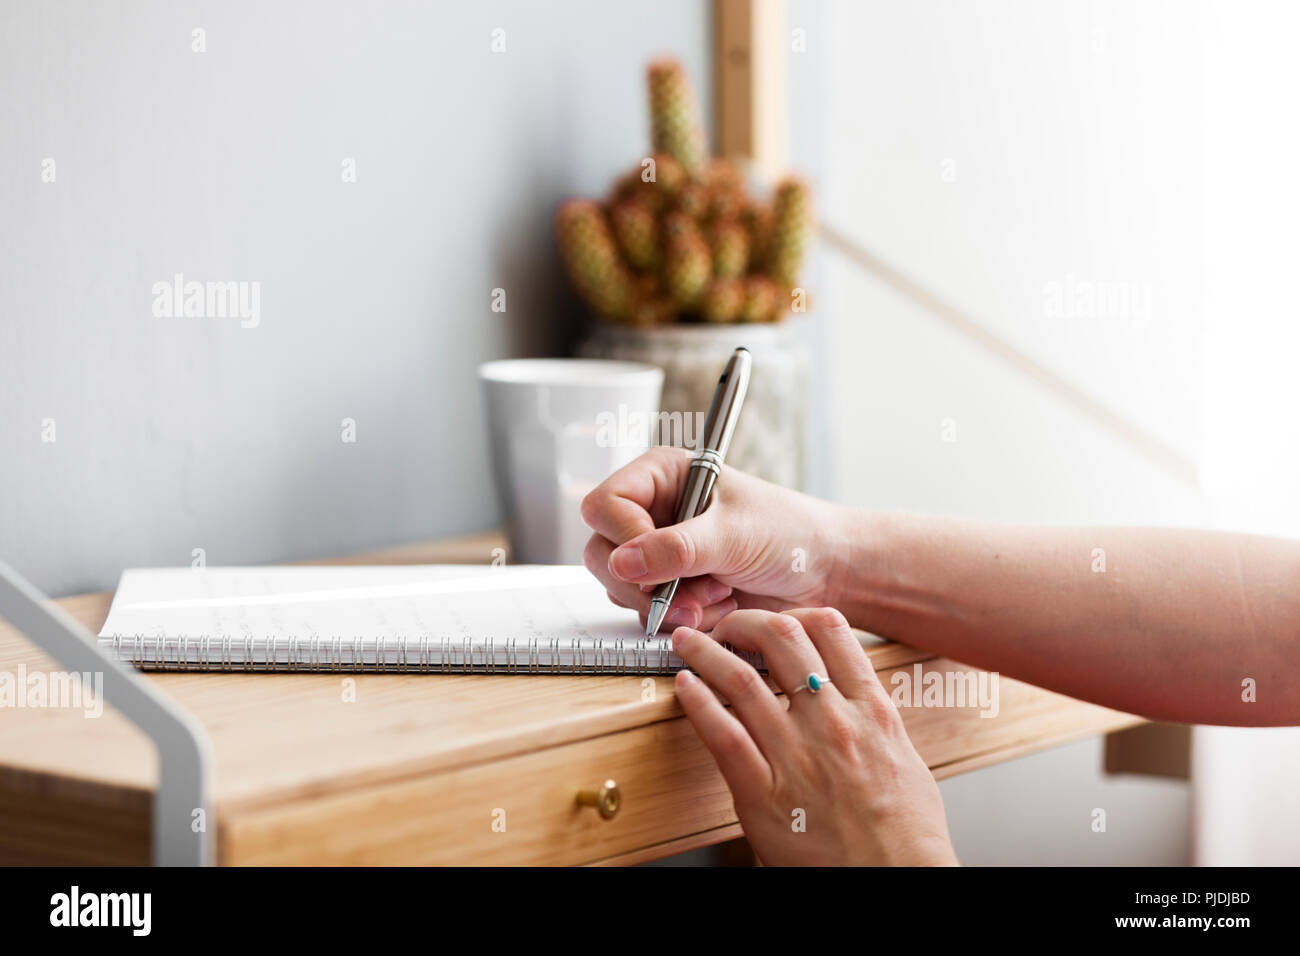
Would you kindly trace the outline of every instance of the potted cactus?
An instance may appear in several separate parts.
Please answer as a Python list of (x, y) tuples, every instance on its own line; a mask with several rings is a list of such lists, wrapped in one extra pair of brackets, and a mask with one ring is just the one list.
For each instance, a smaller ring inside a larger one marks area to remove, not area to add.
[(693, 428), (710, 398), (717, 371), (735, 346), (744, 344), (755, 356), (755, 373), (747, 406), (732, 446), (731, 459), (737, 466), (792, 487), (804, 486), (808, 365), (807, 350), (786, 317), (807, 310), (808, 295), (797, 280), (812, 227), (812, 202), (807, 184), (793, 176), (778, 183), (768, 198), (754, 195), (739, 167), (724, 159), (709, 157), (698, 101), (684, 70), (674, 59), (653, 62), (648, 69), (652, 152), (615, 182), (606, 200), (572, 199), (562, 204), (555, 217), (558, 242), (571, 282), (597, 319), (580, 349), (584, 355), (651, 362), (665, 370), (661, 442), (694, 446)]

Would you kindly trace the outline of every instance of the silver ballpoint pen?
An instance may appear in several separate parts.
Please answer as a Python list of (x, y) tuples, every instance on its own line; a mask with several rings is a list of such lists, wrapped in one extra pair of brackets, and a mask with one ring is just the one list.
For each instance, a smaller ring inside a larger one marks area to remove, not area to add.
[[(727, 363), (717, 384), (695, 457), (691, 463), (678, 505), (675, 523), (681, 523), (704, 512), (708, 506), (735, 429), (750, 379), (752, 359), (748, 349), (737, 348)], [(680, 579), (676, 579), (659, 586), (654, 592), (647, 617), (646, 637), (650, 638), (657, 632), (672, 604)]]

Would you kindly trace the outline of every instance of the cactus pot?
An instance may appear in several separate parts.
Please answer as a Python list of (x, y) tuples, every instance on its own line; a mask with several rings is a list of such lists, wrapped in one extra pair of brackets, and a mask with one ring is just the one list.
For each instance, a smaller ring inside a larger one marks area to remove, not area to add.
[(580, 356), (645, 362), (664, 369), (658, 443), (694, 448), (721, 369), (735, 348), (743, 346), (753, 354), (753, 372), (746, 402), (727, 458), (729, 464), (747, 472), (791, 488), (806, 490), (810, 436), (810, 352), (795, 319), (772, 324), (690, 325), (679, 324), (640, 328), (594, 322), (579, 349)]

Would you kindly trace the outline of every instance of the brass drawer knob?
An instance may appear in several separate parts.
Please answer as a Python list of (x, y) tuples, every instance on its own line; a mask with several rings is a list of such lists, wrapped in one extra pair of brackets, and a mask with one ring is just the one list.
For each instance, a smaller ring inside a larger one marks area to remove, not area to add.
[(613, 819), (617, 814), (621, 806), (621, 793), (614, 780), (608, 779), (596, 790), (580, 790), (577, 795), (576, 801), (579, 806), (593, 806), (604, 820)]

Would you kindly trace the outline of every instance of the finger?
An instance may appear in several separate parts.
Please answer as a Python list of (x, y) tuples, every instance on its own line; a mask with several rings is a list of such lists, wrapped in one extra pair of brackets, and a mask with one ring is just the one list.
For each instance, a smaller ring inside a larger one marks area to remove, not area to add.
[(611, 571), (622, 580), (639, 584), (657, 584), (677, 578), (694, 577), (726, 571), (735, 529), (717, 518), (717, 511), (712, 508), (699, 516), (645, 533), (626, 541), (614, 550), (610, 562)]
[(681, 606), (675, 601), (664, 620), (662, 629), (670, 631), (681, 625), (702, 631), (710, 631), (728, 614), (737, 609), (738, 605), (735, 597), (728, 597), (722, 601), (702, 607), (693, 606)]
[(583, 561), (586, 568), (606, 589), (612, 600), (622, 606), (637, 610), (648, 608), (649, 596), (644, 594), (637, 586), (620, 581), (612, 575), (608, 567), (609, 556), (614, 546), (607, 540), (599, 535), (593, 535), (584, 549)]
[(685, 450), (660, 446), (651, 450), (617, 471), (588, 494), (580, 505), (583, 521), (598, 534), (618, 544), (652, 530), (657, 526), (671, 523), (689, 454)]
[[(707, 619), (710, 628), (722, 615), (717, 613), (710, 619), (705, 613), (706, 609), (725, 601), (732, 593), (731, 587), (708, 576), (683, 580), (678, 587), (666, 624), (701, 627)], [(612, 601), (620, 606), (637, 610), (644, 617), (648, 610), (653, 594), (644, 592), (636, 585), (618, 580), (608, 570), (608, 557), (614, 546), (600, 535), (593, 535), (584, 551), (584, 564), (606, 589)]]
[[(681, 624), (675, 623), (671, 624), (665, 620), (661, 625), (661, 630), (671, 630), (678, 626), (689, 626), (702, 631), (710, 631), (726, 615), (737, 609), (736, 598), (728, 598), (723, 601), (705, 608), (700, 613), (693, 613), (685, 616), (698, 620), (698, 624), (692, 624), (688, 621)], [(648, 610), (646, 606), (634, 607), (625, 603), (612, 593), (607, 592), (608, 599), (615, 605), (638, 613), (643, 627), (647, 623)]]
[(727, 643), (739, 649), (760, 653), (771, 677), (784, 692), (793, 698), (797, 687), (805, 684), (809, 673), (826, 674), (825, 664), (799, 621), (789, 615), (757, 610), (739, 610), (724, 618), (713, 631), (711, 635), (714, 641)]
[(674, 650), (705, 682), (724, 696), (763, 753), (769, 757), (792, 745), (793, 727), (781, 704), (754, 667), (701, 632), (692, 628), (680, 627), (673, 632)]
[(737, 803), (756, 802), (771, 791), (773, 780), (772, 770), (754, 740), (739, 719), (725, 708), (706, 684), (688, 670), (679, 671), (675, 680), (676, 697), (686, 715), (713, 756)]
[[(732, 595), (732, 588), (707, 575), (703, 577), (683, 579), (679, 584), (673, 599), (673, 610), (685, 605), (697, 611), (724, 600)], [(653, 597), (653, 593), (639, 592), (649, 599)]]
[(735, 597), (731, 597), (703, 609), (701, 622), (695, 629), (707, 632), (712, 630), (728, 615), (738, 609), (738, 602)]
[(880, 686), (869, 658), (843, 615), (833, 608), (801, 608), (783, 612), (799, 621), (826, 665), (825, 673), (847, 698), (863, 699)]

